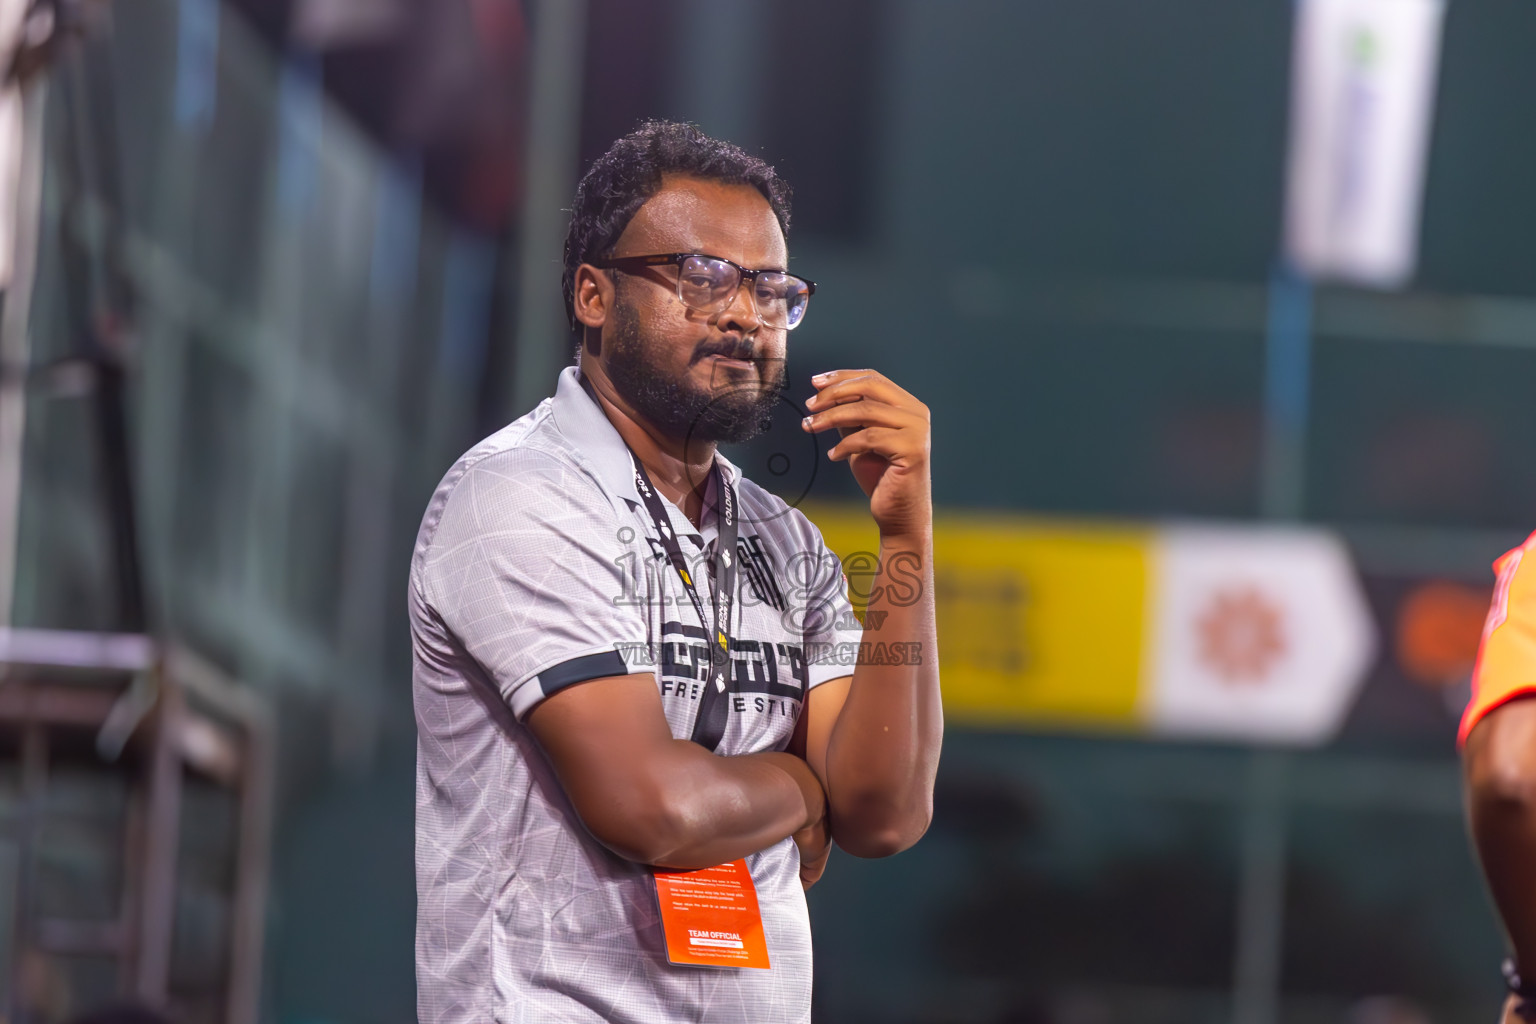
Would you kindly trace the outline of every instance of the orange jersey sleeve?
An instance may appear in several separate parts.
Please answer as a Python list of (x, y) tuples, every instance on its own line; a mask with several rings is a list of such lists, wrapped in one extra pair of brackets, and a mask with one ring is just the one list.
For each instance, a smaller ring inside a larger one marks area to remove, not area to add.
[(1494, 563), (1497, 580), (1472, 677), (1472, 696), (1461, 721), (1457, 744), (1464, 744), (1473, 727), (1487, 714), (1513, 698), (1536, 693), (1536, 534), (1532, 534), (1522, 546), (1506, 553)]

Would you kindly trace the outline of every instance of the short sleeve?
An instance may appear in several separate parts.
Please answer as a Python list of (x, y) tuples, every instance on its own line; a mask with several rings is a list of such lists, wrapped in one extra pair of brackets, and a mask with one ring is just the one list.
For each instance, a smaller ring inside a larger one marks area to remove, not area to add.
[(650, 670), (647, 659), (624, 656), (626, 651), (643, 650), (648, 640), (641, 603), (633, 598), (633, 580), (625, 580), (620, 521), (612, 503), (586, 474), (549, 454), (519, 449), (491, 456), (471, 466), (448, 493), (433, 539), (419, 557), (422, 595), (444, 627), (492, 680), (519, 720), (552, 693), (590, 679)]
[(1505, 554), (1494, 565), (1498, 580), (1472, 678), (1472, 698), (1464, 712), (1457, 741), (1463, 744), (1473, 728), (1486, 715), (1514, 698), (1536, 693), (1536, 533), (1524, 545)]

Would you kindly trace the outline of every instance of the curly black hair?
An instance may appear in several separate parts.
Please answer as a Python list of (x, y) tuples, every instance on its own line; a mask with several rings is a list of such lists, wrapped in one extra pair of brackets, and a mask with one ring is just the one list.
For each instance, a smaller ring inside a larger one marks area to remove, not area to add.
[(580, 338), (581, 325), (574, 316), (574, 283), (577, 267), (609, 253), (639, 208), (660, 190), (664, 174), (677, 174), (733, 185), (752, 185), (767, 199), (787, 239), (789, 233), (791, 188), (768, 163), (733, 144), (710, 137), (693, 125), (662, 120), (648, 120), (615, 142), (587, 171), (576, 190), (564, 251), (563, 290), (566, 309), (573, 333)]

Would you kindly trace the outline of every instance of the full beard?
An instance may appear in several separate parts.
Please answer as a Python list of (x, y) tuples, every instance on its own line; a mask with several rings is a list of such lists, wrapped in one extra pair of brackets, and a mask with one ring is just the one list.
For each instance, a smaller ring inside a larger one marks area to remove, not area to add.
[(630, 305), (620, 301), (614, 309), (615, 328), (607, 365), (608, 375), (619, 394), (636, 411), (665, 433), (691, 443), (745, 443), (766, 430), (774, 407), (788, 382), (783, 361), (754, 360), (760, 378), (757, 382), (738, 384), (724, 383), (715, 390), (698, 387), (686, 376), (668, 376), (651, 356), (652, 346), (641, 328), (638, 315)]

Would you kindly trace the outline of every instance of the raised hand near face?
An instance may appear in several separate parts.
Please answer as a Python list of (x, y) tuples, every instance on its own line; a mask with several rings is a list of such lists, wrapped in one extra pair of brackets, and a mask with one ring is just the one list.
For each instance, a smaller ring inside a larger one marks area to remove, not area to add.
[(838, 427), (843, 437), (828, 455), (835, 461), (847, 461), (858, 483), (870, 499), (871, 514), (886, 538), (927, 531), (931, 527), (932, 509), (929, 464), (931, 445), (929, 408), (880, 373), (872, 370), (838, 370), (818, 375), (811, 380), (818, 393), (805, 403), (809, 413), (801, 427), (812, 434)]

